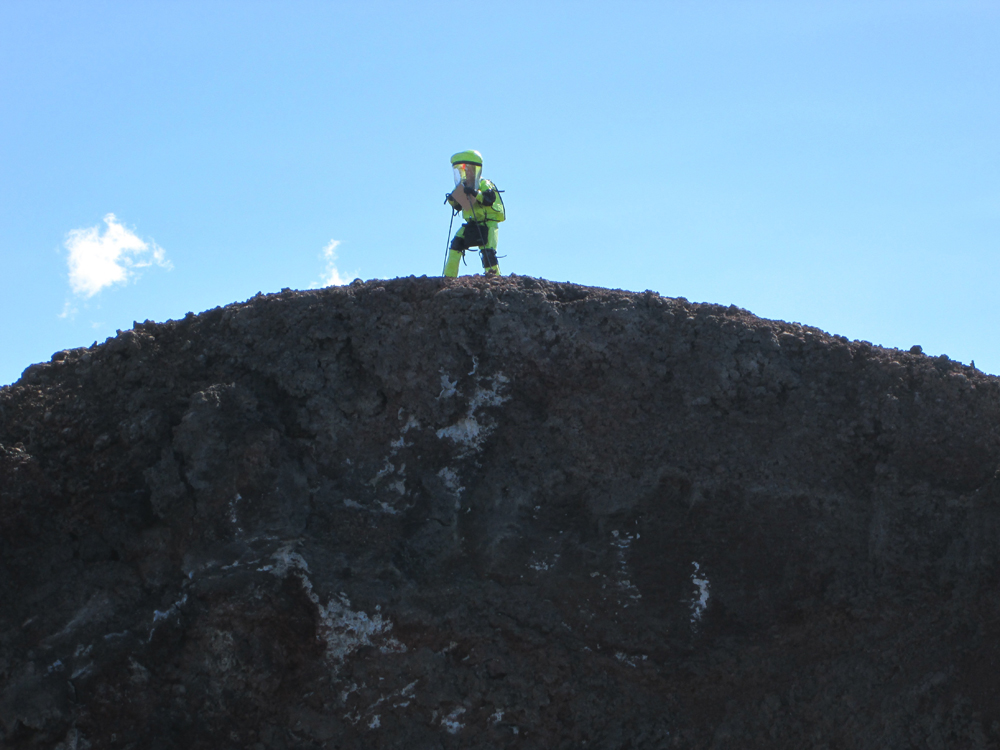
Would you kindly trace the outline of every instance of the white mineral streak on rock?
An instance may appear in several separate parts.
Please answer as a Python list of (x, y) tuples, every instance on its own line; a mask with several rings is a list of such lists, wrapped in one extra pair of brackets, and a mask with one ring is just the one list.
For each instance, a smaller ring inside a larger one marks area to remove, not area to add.
[(186, 594), (182, 596), (182, 598), (171, 605), (171, 607), (164, 611), (154, 610), (153, 622), (155, 623), (162, 619), (166, 619), (177, 611), (179, 607), (184, 605), (188, 598)]
[(316, 605), (320, 615), (319, 637), (327, 643), (327, 657), (341, 663), (346, 656), (362, 646), (371, 645), (371, 638), (386, 632), (392, 628), (392, 624), (377, 614), (372, 618), (362, 611), (354, 611), (350, 609), (350, 600), (341, 594), (337, 599), (333, 599), (324, 607), (320, 604), (319, 597), (313, 592), (311, 583), (303, 575), (302, 580), (308, 596)]
[(458, 381), (451, 381), (446, 373), (442, 371), (441, 374), (441, 390), (437, 398), (439, 399), (450, 398), (459, 394), (455, 387)]
[(635, 657), (630, 657), (623, 652), (620, 651), (615, 653), (615, 658), (619, 661), (635, 668)]
[(648, 655), (640, 655), (630, 656), (624, 652), (620, 651), (615, 653), (615, 658), (619, 661), (632, 667), (636, 667), (638, 661), (645, 661), (648, 659)]
[(294, 550), (296, 541), (284, 543), (271, 557), (276, 563), (272, 566), (265, 566), (265, 569), (280, 578), (286, 577), (289, 571), (293, 571), (298, 570), (306, 573), (310, 572), (308, 565), (303, 556)]
[(393, 464), (386, 457), (383, 467), (368, 483), (372, 486), (377, 486), (380, 481), (386, 476), (396, 471)]
[(357, 691), (359, 686), (355, 683), (352, 683), (346, 690), (342, 691), (340, 696), (341, 704), (345, 705), (347, 701), (351, 694)]
[(691, 623), (693, 625), (700, 621), (707, 607), (709, 596), (709, 579), (703, 574), (699, 575), (700, 571), (700, 564), (693, 561), (694, 571), (691, 576), (692, 582), (697, 588), (697, 593), (693, 599), (691, 606), (692, 610)]
[[(363, 711), (359, 709), (353, 713), (349, 712), (343, 717), (355, 725), (365, 717), (369, 717), (367, 727), (371, 730), (379, 728), (381, 724), (380, 714), (374, 712), (383, 704), (388, 703), (394, 708), (404, 708), (409, 705), (413, 696), (413, 689), (417, 682), (416, 680), (400, 690), (395, 691), (387, 695), (381, 695), (377, 701)], [(357, 691), (359, 686), (353, 682), (350, 687), (341, 693), (340, 700), (342, 706), (346, 704), (351, 694)], [(407, 699), (397, 703), (392, 703), (395, 698), (404, 698)]]
[(476, 392), (470, 402), (470, 412), (483, 406), (498, 406), (510, 399), (509, 396), (502, 396), (500, 392), (509, 380), (503, 373), (498, 372), (490, 378), (491, 382), (491, 386), (489, 389), (477, 388)]
[(386, 654), (391, 653), (405, 653), (407, 649), (406, 645), (394, 638), (388, 638), (379, 649), (380, 653)]
[(503, 719), (504, 711), (498, 708), (490, 718), (490, 722), (495, 725), (499, 723)]
[[(230, 522), (234, 525), (238, 525), (237, 505), (242, 500), (241, 493), (236, 493), (235, 497), (229, 502), (229, 514)], [(242, 532), (243, 529), (237, 528), (237, 532)]]
[(461, 707), (457, 707), (441, 721), (443, 727), (451, 734), (455, 734), (462, 729), (465, 725), (457, 721), (457, 718), (466, 712), (465, 708)]
[(465, 449), (459, 457), (478, 451), (485, 440), (495, 427), (489, 419), (481, 423), (477, 419), (475, 413), (480, 408), (490, 406), (499, 406), (510, 398), (500, 394), (509, 379), (502, 373), (497, 373), (490, 378), (491, 384), (489, 388), (478, 387), (469, 401), (466, 414), (451, 425), (437, 430), (436, 434), (439, 439), (448, 438)]
[(260, 560), (255, 560), (248, 563), (241, 563), (238, 558), (237, 560), (229, 564), (222, 566), (219, 570), (225, 571), (240, 567), (244, 564), (251, 565), (258, 563)]
[(438, 472), (437, 476), (441, 478), (446, 488), (457, 495), (460, 495), (466, 488), (460, 484), (459, 475), (452, 468), (446, 467)]
[[(371, 638), (381, 636), (392, 629), (392, 623), (377, 613), (371, 618), (365, 612), (352, 610), (350, 600), (343, 592), (323, 606), (308, 577), (309, 567), (302, 555), (293, 551), (296, 542), (289, 542), (277, 550), (272, 557), (275, 561), (269, 572), (279, 577), (285, 577), (290, 573), (298, 576), (309, 599), (316, 605), (319, 616), (316, 638), (326, 643), (326, 656), (328, 660), (337, 664), (342, 663), (348, 655), (362, 646), (373, 645)], [(397, 653), (405, 650), (405, 645), (394, 639), (383, 639), (384, 653)]]
[[(76, 612), (71, 620), (64, 626), (62, 630), (46, 639), (46, 641), (69, 634), (83, 625), (93, 622), (106, 620), (112, 611), (109, 594), (101, 592), (92, 596), (83, 607)], [(37, 618), (31, 618), (25, 622), (25, 626), (31, 622)]]
[(445, 467), (438, 472), (437, 476), (442, 479), (443, 483), (447, 489), (454, 494), (454, 506), (456, 510), (460, 509), (462, 504), (461, 495), (466, 488), (460, 484), (460, 479), (457, 473), (449, 467)]
[(476, 450), (484, 439), (483, 428), (477, 421), (474, 416), (465, 416), (447, 427), (439, 429), (436, 434), (442, 439), (447, 437), (454, 442), (464, 446), (470, 450)]
[(132, 684), (141, 685), (148, 683), (150, 678), (150, 671), (137, 661), (134, 657), (130, 656), (128, 661), (132, 671), (132, 673), (129, 680)]
[(536, 571), (546, 571), (555, 566), (560, 556), (557, 552), (553, 557), (550, 563), (543, 560), (534, 560), (528, 563), (530, 568)]
[[(392, 708), (404, 708), (409, 705), (413, 696), (413, 689), (417, 681), (415, 680), (400, 690), (395, 691), (387, 695), (383, 695), (364, 712), (370, 716), (382, 704), (388, 702), (392, 705)], [(352, 686), (353, 690), (342, 694), (342, 704), (346, 702), (347, 698), (352, 691), (358, 689), (356, 684)], [(398, 697), (407, 699), (397, 703), (391, 702)], [(378, 728), (380, 721), (374, 727), (369, 724), (369, 728)], [(358, 720), (361, 718), (361, 713), (357, 712)], [(376, 720), (379, 715), (375, 715)], [(353, 723), (357, 723), (356, 719)]]
[[(413, 442), (407, 443), (404, 436), (412, 429), (419, 428), (420, 424), (418, 419), (412, 415), (410, 415), (400, 431), (400, 436), (394, 441), (390, 443), (390, 456), (395, 456), (401, 448), (411, 446)], [(402, 419), (403, 408), (401, 407), (398, 413), (398, 418)]]
[(613, 537), (612, 546), (616, 548), (617, 568), (615, 572), (616, 584), (619, 590), (627, 597), (628, 601), (618, 601), (625, 608), (636, 603), (643, 597), (637, 588), (629, 579), (627, 555), (630, 545), (639, 535), (632, 535), (615, 530), (611, 532)]
[[(400, 478), (394, 481), (385, 483), (385, 488), (396, 493), (401, 497), (406, 495), (405, 474), (405, 462), (397, 469), (387, 456), (382, 469), (369, 481), (369, 485), (377, 489), (380, 482), (385, 478), (396, 473)], [(376, 511), (380, 510), (391, 515), (396, 515), (399, 511), (384, 501), (378, 501), (369, 509)], [(355, 505), (359, 508), (364, 508), (359, 504)], [(395, 455), (395, 448), (390, 455)]]
[(208, 641), (210, 651), (214, 658), (210, 660), (213, 666), (221, 672), (227, 672), (237, 666), (237, 659), (235, 655), (235, 641), (231, 632), (212, 629)]
[(393, 693), (388, 696), (389, 700), (396, 698), (402, 698), (407, 699), (391, 705), (394, 708), (401, 708), (406, 707), (410, 704), (411, 700), (414, 696), (414, 690), (417, 680), (413, 681), (400, 690)]
[(165, 611), (154, 610), (153, 617), (153, 624), (150, 630), (147, 642), (150, 642), (159, 621), (167, 619), (178, 612), (180, 607), (186, 603), (188, 598), (186, 593), (181, 599), (175, 602)]
[[(408, 443), (404, 440), (406, 433), (415, 428), (419, 428), (419, 421), (411, 414), (401, 429), (399, 437), (390, 443), (390, 450), (384, 461), (383, 466), (367, 484), (377, 489), (382, 481), (394, 475), (398, 478), (393, 481), (387, 481), (383, 487), (403, 497), (407, 494), (405, 479), (406, 464), (402, 463), (397, 469), (392, 460), (401, 449), (412, 446), (412, 442)], [(384, 501), (379, 501), (371, 510), (381, 510), (392, 515), (396, 515), (399, 511)], [(404, 409), (400, 408), (396, 417), (402, 419)], [(359, 503), (348, 507), (364, 508)]]

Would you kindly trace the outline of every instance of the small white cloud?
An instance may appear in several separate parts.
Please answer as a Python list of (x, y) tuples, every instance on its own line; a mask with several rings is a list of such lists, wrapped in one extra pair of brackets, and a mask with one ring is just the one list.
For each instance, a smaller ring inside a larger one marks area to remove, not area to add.
[(337, 240), (331, 240), (323, 249), (322, 253), (326, 266), (324, 274), (320, 282), (312, 284), (313, 288), (337, 285), (344, 285), (349, 283), (348, 279), (341, 274), (336, 265), (337, 259), (336, 249), (342, 243)]
[(73, 293), (84, 298), (92, 297), (106, 287), (116, 284), (126, 284), (137, 276), (137, 270), (155, 265), (168, 269), (172, 269), (172, 264), (166, 260), (164, 251), (154, 242), (146, 242), (118, 222), (114, 214), (110, 213), (104, 217), (105, 229), (102, 234), (99, 226), (72, 230), (68, 233), (65, 245), (68, 252), (69, 281)]
[(63, 310), (58, 317), (64, 319), (69, 318), (70, 320), (74, 319), (78, 311), (78, 310), (69, 298), (65, 302)]

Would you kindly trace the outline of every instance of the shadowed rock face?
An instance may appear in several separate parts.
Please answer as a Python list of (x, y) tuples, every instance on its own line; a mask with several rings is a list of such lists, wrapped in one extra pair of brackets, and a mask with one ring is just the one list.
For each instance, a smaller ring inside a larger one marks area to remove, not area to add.
[(988, 748), (1000, 742), (1000, 544), (1000, 381), (957, 363), (832, 337), (816, 329), (755, 318), (745, 310), (525, 278), (411, 279), (267, 296), (162, 324), (139, 324), (102, 345), (58, 354), (0, 393), (0, 746), (8, 748)]

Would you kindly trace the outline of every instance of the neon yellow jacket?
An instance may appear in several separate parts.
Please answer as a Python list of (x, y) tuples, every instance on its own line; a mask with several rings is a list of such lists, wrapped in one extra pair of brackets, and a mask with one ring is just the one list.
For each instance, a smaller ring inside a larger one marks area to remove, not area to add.
[[(501, 196), (495, 185), (490, 180), (480, 179), (479, 188), (476, 194), (473, 207), (469, 210), (461, 210), (464, 221), (495, 222), (501, 222), (505, 220), (505, 210)], [(449, 195), (448, 203), (456, 210), (462, 208)]]

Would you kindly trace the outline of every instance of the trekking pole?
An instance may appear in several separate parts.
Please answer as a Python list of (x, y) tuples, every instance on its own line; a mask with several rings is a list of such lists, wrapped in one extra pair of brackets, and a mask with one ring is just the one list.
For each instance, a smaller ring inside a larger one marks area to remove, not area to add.
[[(443, 269), (442, 273), (444, 276), (444, 272), (447, 265), (448, 257), (450, 249), (451, 232), (453, 224), (454, 219), (457, 214), (457, 211), (453, 209), (450, 222), (449, 223), (448, 237), (446, 241), (446, 252), (445, 256)], [(447, 197), (446, 200), (447, 203)]]

